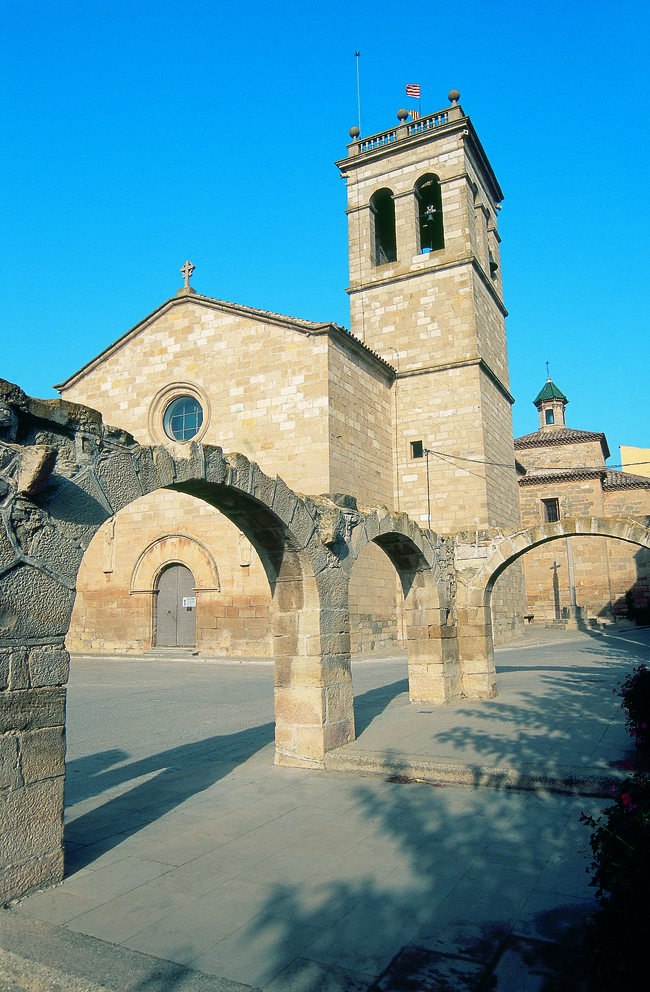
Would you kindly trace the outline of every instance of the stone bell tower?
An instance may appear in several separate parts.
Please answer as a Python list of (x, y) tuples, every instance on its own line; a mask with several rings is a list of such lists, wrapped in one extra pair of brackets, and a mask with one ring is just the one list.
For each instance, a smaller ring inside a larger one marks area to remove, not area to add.
[(449, 108), (408, 122), (406, 110), (399, 110), (397, 127), (364, 139), (353, 127), (347, 157), (336, 163), (347, 182), (348, 199), (351, 331), (398, 371), (393, 389), (395, 485), (395, 507), (412, 515), (420, 524), (441, 532), (497, 526), (516, 527), (519, 519), (515, 473), (511, 409), (497, 219), (502, 192), (472, 123), (460, 106), (458, 91), (451, 91)]

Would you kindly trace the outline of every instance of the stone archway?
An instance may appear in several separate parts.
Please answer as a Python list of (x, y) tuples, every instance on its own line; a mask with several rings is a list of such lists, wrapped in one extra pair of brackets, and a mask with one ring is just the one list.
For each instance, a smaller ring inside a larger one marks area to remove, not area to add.
[(64, 768), (65, 699), (69, 660), (64, 644), (74, 602), (76, 576), (85, 551), (101, 524), (139, 497), (160, 489), (173, 489), (206, 501), (226, 515), (253, 544), (266, 571), (272, 595), (272, 624), (275, 666), (276, 763), (319, 767), (326, 751), (355, 738), (346, 597), (347, 579), (338, 557), (321, 537), (321, 515), (316, 502), (294, 494), (279, 478), (271, 479), (242, 455), (224, 455), (221, 449), (190, 442), (150, 448), (139, 446), (128, 433), (104, 425), (98, 412), (63, 401), (33, 401), (13, 385), (0, 381), (0, 399), (9, 412), (0, 441), (0, 690), (2, 694), (2, 755), (9, 777), (0, 800), (4, 839), (1, 896), (6, 899), (60, 879), (63, 870), (62, 835)]
[(449, 569), (451, 544), (430, 531), (425, 532), (405, 514), (391, 512), (386, 507), (357, 509), (355, 501), (343, 496), (339, 524), (345, 530), (340, 539), (346, 551), (341, 564), (349, 577), (357, 560), (368, 544), (375, 544), (386, 554), (398, 574), (403, 590), (408, 659), (409, 692), (411, 703), (437, 705), (454, 702), (463, 696), (462, 678), (458, 663), (453, 582)]
[(138, 558), (132, 572), (129, 588), (130, 595), (142, 593), (149, 594), (155, 589), (157, 579), (163, 568), (172, 563), (183, 563), (193, 572), (197, 588), (212, 591), (220, 591), (220, 583), (217, 564), (211, 552), (203, 543), (188, 535), (180, 533), (163, 534), (144, 549)]
[(495, 530), (455, 535), (455, 571), (457, 580), (459, 660), (465, 686), (469, 688), (475, 698), (493, 698), (496, 694), (496, 679), (491, 622), (490, 600), (495, 582), (510, 564), (534, 548), (558, 539), (578, 536), (609, 537), (650, 549), (650, 530), (634, 518), (583, 517), (567, 518), (510, 534)]

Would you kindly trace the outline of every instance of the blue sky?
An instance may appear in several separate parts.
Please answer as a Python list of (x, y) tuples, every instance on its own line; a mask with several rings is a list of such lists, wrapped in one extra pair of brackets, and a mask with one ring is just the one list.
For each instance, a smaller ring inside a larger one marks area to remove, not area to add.
[(349, 127), (357, 123), (356, 50), (360, 51), (362, 134), (392, 128), (408, 81), (421, 83), (423, 114), (447, 107), (447, 91), (457, 87), (505, 192), (500, 224), (515, 434), (536, 430), (538, 417), (531, 401), (544, 383), (548, 359), (552, 377), (569, 398), (568, 425), (606, 432), (615, 465), (620, 444), (648, 446), (648, 237), (650, 5), (639, 0), (431, 0), (420, 6), (386, 0), (306, 3), (140, 0), (0, 0), (0, 74), (3, 92), (0, 374), (35, 396), (55, 396), (51, 389), (182, 286), (179, 268), (187, 257), (197, 266), (192, 283), (200, 293), (286, 314), (349, 325), (345, 187), (332, 162), (344, 156)]

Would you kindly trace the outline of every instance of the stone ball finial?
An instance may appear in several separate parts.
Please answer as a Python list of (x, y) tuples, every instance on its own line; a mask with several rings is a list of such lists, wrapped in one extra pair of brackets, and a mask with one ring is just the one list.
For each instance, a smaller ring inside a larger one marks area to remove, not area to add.
[(398, 120), (401, 122), (405, 121), (408, 117), (408, 112), (406, 109), (402, 108), (402, 109), (398, 110), (397, 115)]
[(454, 89), (451, 89), (448, 95), (448, 98), (453, 105), (457, 104), (457, 103), (460, 98), (460, 94), (458, 90)]
[(359, 127), (354, 126), (349, 129), (349, 136), (354, 140), (359, 137), (360, 131)]

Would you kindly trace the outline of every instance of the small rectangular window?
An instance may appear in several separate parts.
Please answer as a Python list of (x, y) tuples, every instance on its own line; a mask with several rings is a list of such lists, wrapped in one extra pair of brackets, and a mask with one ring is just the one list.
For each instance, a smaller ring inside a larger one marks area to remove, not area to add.
[(554, 522), (560, 520), (559, 505), (559, 501), (556, 497), (555, 499), (542, 499), (542, 510), (543, 522)]
[(554, 425), (554, 411), (551, 409), (546, 409), (545, 414), (545, 423), (548, 425)]
[(419, 440), (410, 443), (411, 451), (411, 457), (415, 459), (417, 458), (421, 458), (424, 456), (423, 441)]

